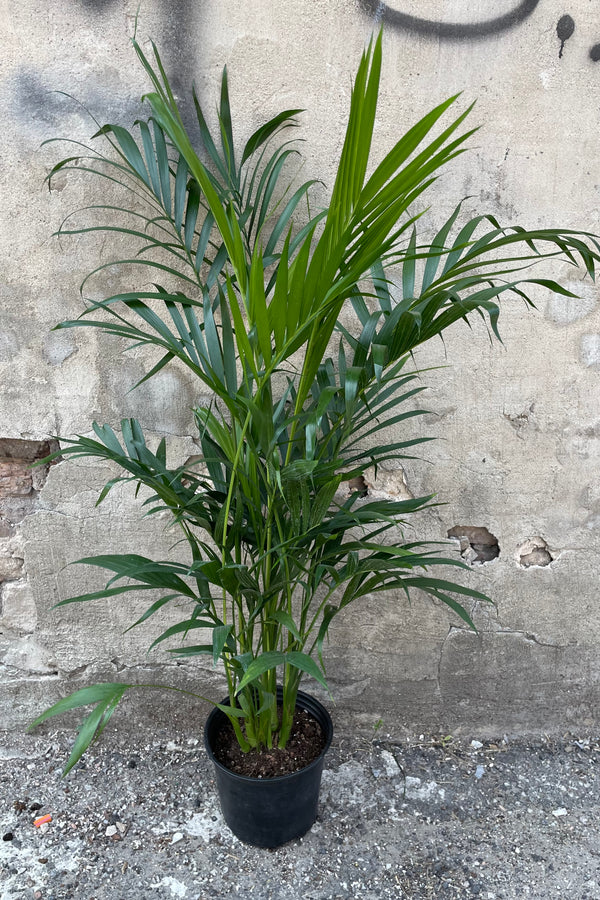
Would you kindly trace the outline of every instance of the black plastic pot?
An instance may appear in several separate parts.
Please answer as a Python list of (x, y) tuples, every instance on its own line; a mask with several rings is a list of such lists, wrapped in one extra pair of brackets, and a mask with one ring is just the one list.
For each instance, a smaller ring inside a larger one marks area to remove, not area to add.
[[(325, 755), (330, 746), (333, 734), (333, 726), (329, 714), (318, 700), (299, 690), (296, 707), (309, 712), (320, 724), (325, 736), (325, 746), (318, 758), (298, 772), (288, 775), (262, 779), (239, 775), (228, 769), (216, 760), (212, 749), (218, 734), (228, 721), (224, 713), (215, 707), (208, 717), (204, 731), (204, 741), (207, 752), (215, 767), (217, 787), (222, 811), (227, 825), (241, 841), (261, 847), (274, 848), (303, 835), (308, 831), (316, 819), (321, 778)], [(278, 687), (278, 700), (282, 694)], [(229, 704), (227, 698), (221, 703)]]

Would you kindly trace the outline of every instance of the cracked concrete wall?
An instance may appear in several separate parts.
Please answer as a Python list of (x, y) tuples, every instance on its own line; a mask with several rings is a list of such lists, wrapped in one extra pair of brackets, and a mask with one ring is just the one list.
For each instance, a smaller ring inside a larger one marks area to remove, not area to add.
[[(415, 534), (434, 541), (456, 533), (455, 551), (473, 563), (467, 582), (491, 595), (495, 606), (475, 609), (478, 636), (420, 597), (377, 596), (356, 606), (333, 629), (328, 668), (339, 714), (369, 725), (382, 717), (388, 730), (410, 727), (497, 733), (587, 727), (599, 722), (600, 620), (596, 586), (600, 548), (600, 408), (600, 316), (597, 289), (575, 270), (562, 266), (553, 274), (580, 299), (538, 293), (535, 313), (514, 299), (504, 301), (500, 324), (505, 346), (491, 346), (483, 327), (455, 327), (444, 342), (420, 350), (418, 366), (444, 366), (423, 376), (430, 416), (412, 422), (414, 433), (441, 436), (402, 470), (368, 473), (364, 487), (372, 494), (415, 496), (437, 492), (442, 505), (414, 521)], [(447, 95), (463, 89), (464, 104), (477, 97), (473, 121), (484, 124), (469, 153), (457, 160), (433, 192), (440, 219), (464, 196), (470, 212), (482, 208), (506, 222), (544, 227), (559, 224), (599, 232), (597, 149), (600, 88), (599, 31), (584, 0), (573, 0), (568, 10), (553, 0), (520, 4), (499, 0), (490, 19), (487, 3), (344, 0), (258, 0), (242, 5), (231, 0), (145, 0), (139, 32), (156, 40), (179, 93), (194, 79), (208, 109), (214, 107), (221, 67), (226, 62), (240, 138), (281, 108), (304, 107), (305, 179), (317, 174), (331, 188), (354, 69), (368, 34), (383, 21), (386, 47), (375, 154), (382, 154), (406, 126)], [(167, 434), (176, 461), (195, 454), (190, 407), (202, 399), (191, 377), (173, 368), (135, 393), (127, 392), (143, 370), (143, 358), (122, 358), (118, 344), (91, 332), (51, 332), (53, 324), (80, 313), (79, 282), (109, 251), (93, 236), (58, 241), (50, 236), (69, 212), (98, 200), (87, 180), (63, 173), (49, 193), (41, 184), (62, 150), (41, 142), (64, 134), (85, 142), (96, 128), (80, 106), (55, 90), (71, 93), (103, 121), (133, 122), (147, 83), (129, 45), (138, 0), (66, 1), (43, 10), (32, 0), (14, 6), (0, 0), (5, 29), (0, 67), (4, 113), (1, 147), (3, 273), (0, 284), (0, 440), (43, 442), (56, 434), (89, 433), (92, 419), (114, 423), (133, 414), (156, 436)], [(93, 505), (108, 472), (87, 462), (53, 465), (43, 484), (22, 487), (28, 506), (23, 515), (15, 512), (17, 500), (0, 502), (0, 726), (22, 728), (39, 710), (70, 691), (104, 677), (202, 686), (213, 697), (220, 691), (218, 673), (145, 655), (148, 632), (124, 632), (140, 600), (51, 610), (55, 601), (101, 584), (95, 572), (66, 564), (86, 554), (127, 548), (159, 558), (170, 552), (172, 537), (159, 522), (143, 521), (130, 492), (115, 492), (98, 510)], [(150, 725), (174, 715), (197, 730), (197, 715), (153, 695), (120, 722)], [(484, 529), (498, 541), (498, 556), (480, 565), (476, 542), (455, 529)], [(93, 284), (100, 295), (125, 285), (124, 273), (113, 267)], [(6, 484), (23, 473), (15, 463), (5, 463)]]

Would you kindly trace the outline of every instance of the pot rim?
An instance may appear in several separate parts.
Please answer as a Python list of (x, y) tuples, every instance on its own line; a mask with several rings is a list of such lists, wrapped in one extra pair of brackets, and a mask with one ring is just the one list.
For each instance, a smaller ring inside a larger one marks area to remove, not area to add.
[[(217, 760), (208, 739), (209, 724), (220, 715), (227, 720), (226, 714), (215, 705), (207, 717), (204, 728), (204, 744), (206, 752), (213, 764), (230, 778), (242, 782), (271, 784), (276, 783), (281, 783), (299, 776), (322, 764), (324, 756), (329, 750), (333, 736), (333, 724), (330, 714), (323, 704), (313, 696), (305, 692), (298, 691), (296, 705), (312, 714), (318, 721), (325, 736), (325, 744), (321, 752), (312, 762), (295, 772), (277, 776), (264, 778), (239, 774), (230, 769)], [(310, 708), (306, 707), (301, 701), (305, 699), (318, 707), (319, 715), (323, 718), (324, 722), (319, 721)], [(229, 697), (225, 697), (220, 703), (224, 705), (229, 704)]]

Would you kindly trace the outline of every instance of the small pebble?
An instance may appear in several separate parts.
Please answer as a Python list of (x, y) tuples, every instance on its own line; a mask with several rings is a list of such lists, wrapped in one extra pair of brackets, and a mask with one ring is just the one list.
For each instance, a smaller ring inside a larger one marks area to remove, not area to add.
[(567, 810), (564, 808), (559, 808), (557, 809), (552, 811), (552, 815), (558, 818), (558, 817), (562, 817), (567, 815)]
[(8, 842), (8, 841), (12, 841), (14, 836), (12, 832), (8, 832), (3, 835), (2, 840)]
[(470, 746), (474, 749), (482, 749), (483, 747), (483, 743), (477, 740), (472, 740)]
[(184, 837), (183, 833), (179, 832), (177, 832), (173, 834), (172, 841), (173, 844), (180, 842)]
[(105, 835), (111, 837), (117, 834), (118, 830), (116, 825), (109, 825), (106, 830)]

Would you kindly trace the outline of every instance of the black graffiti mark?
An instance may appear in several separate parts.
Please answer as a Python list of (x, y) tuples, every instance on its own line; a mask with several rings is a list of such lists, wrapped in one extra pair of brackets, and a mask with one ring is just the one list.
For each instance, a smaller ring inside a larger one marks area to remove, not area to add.
[(513, 10), (494, 18), (472, 23), (455, 23), (424, 19), (391, 8), (389, 4), (375, 0), (361, 0), (362, 7), (372, 16), (392, 27), (425, 35), (451, 40), (471, 40), (484, 38), (510, 29), (520, 24), (532, 14), (538, 5), (539, 0), (521, 0)]
[(32, 68), (23, 66), (18, 68), (9, 76), (4, 86), (4, 93), (10, 114), (26, 134), (37, 142), (46, 137), (56, 137), (61, 121), (71, 116), (76, 116), (95, 132), (93, 114), (103, 115), (105, 121), (128, 125), (139, 116), (140, 108), (139, 97), (134, 95), (124, 96), (112, 86), (103, 87), (100, 77), (76, 98), (50, 87), (44, 74)]
[[(563, 15), (558, 21), (556, 29), (557, 35), (560, 41), (559, 58), (562, 58), (565, 43), (573, 34), (575, 30), (575, 23), (573, 19), (570, 15)], [(589, 58), (594, 62), (600, 61), (600, 43), (596, 43), (589, 51)]]
[(55, 126), (58, 120), (69, 113), (73, 107), (73, 102), (63, 94), (49, 90), (43, 82), (41, 75), (36, 70), (27, 68), (20, 68), (13, 74), (9, 103), (16, 117), (24, 124), (43, 130), (48, 126)]
[[(188, 86), (191, 79), (191, 63), (197, 56), (198, 51), (194, 33), (190, 27), (190, 21), (196, 14), (197, 0), (157, 0), (160, 13), (159, 22), (160, 34), (153, 34), (154, 39), (161, 49), (161, 54), (167, 69), (174, 92), (182, 97), (180, 102), (182, 115), (186, 126), (193, 129), (197, 122)], [(87, 15), (107, 14), (111, 7), (117, 6), (118, 0), (70, 0), (75, 4), (83, 8)], [(143, 10), (139, 17), (140, 31), (137, 39), (142, 40), (141, 27), (144, 18)]]
[(575, 28), (575, 23), (571, 16), (565, 15), (560, 18), (557, 24), (557, 35), (561, 43), (559, 51), (559, 58), (562, 58), (565, 42), (573, 35)]
[[(198, 134), (198, 123), (190, 89), (193, 79), (194, 67), (198, 58), (199, 48), (203, 43), (199, 33), (204, 29), (210, 35), (210, 18), (200, 13), (201, 4), (194, 0), (159, 0), (160, 18), (160, 36), (157, 40), (163, 63), (166, 67), (171, 85), (176, 97), (185, 126), (194, 137)], [(140, 16), (140, 25), (144, 23)]]

